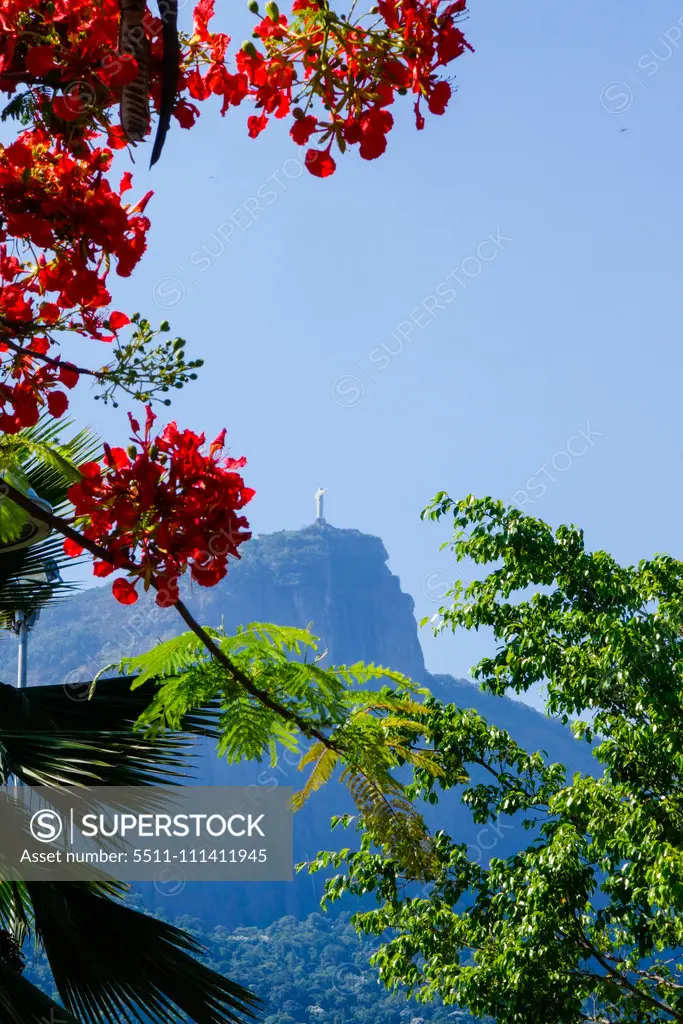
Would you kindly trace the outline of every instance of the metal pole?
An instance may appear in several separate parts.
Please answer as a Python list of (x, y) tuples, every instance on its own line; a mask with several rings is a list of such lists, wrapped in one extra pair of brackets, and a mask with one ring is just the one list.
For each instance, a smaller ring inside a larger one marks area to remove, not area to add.
[(18, 636), (19, 638), (17, 684), (18, 688), (22, 689), (27, 687), (27, 655), (28, 629), (25, 614), (22, 610), (16, 613), (16, 620), (18, 624)]

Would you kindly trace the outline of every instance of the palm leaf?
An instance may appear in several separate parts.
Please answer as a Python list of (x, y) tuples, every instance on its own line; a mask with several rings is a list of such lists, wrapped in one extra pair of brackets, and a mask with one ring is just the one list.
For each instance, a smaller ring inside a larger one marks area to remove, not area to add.
[(33, 905), (37, 935), (44, 947), (57, 989), (65, 1005), (82, 1024), (118, 1024), (122, 1021), (147, 1021), (151, 1024), (178, 1024), (180, 1010), (198, 1024), (226, 1024), (255, 1018), (259, 1000), (241, 985), (220, 976), (194, 958), (206, 953), (192, 937), (174, 927), (103, 896), (92, 886), (72, 882), (58, 883), (25, 883)]
[(62, 1008), (36, 987), (6, 964), (0, 961), (0, 1018), (4, 1024), (78, 1024), (77, 1019), (70, 1013)]
[(32, 913), (29, 901), (23, 883), (14, 881), (0, 882), (0, 927), (11, 933), (20, 945), (31, 931)]
[(77, 588), (76, 584), (65, 582), (43, 583), (38, 577), (56, 570), (60, 572), (72, 566), (75, 560), (64, 554), (62, 537), (50, 537), (31, 547), (0, 555), (0, 626), (11, 629), (14, 612), (18, 610), (29, 611), (58, 603), (72, 594)]
[[(78, 466), (100, 454), (101, 444), (92, 432), (84, 429), (66, 441), (60, 440), (71, 425), (70, 421), (58, 422), (48, 418), (35, 426), (16, 435), (4, 435), (0, 441), (0, 476), (6, 475), (26, 490), (29, 486), (42, 498), (51, 504), (56, 514), (67, 513), (69, 506), (67, 492), (70, 485), (79, 476)], [(63, 553), (63, 537), (54, 536), (32, 546), (9, 552), (0, 552), (0, 626), (11, 628), (13, 613), (18, 610), (37, 610), (69, 595), (75, 585), (61, 582), (41, 583), (29, 578), (43, 575), (49, 569), (61, 570), (74, 564), (74, 560)], [(27, 519), (27, 514), (9, 501), (0, 501), (0, 539), (9, 540), (16, 536)]]
[(182, 733), (154, 740), (134, 731), (133, 725), (152, 697), (156, 686), (153, 680), (133, 692), (128, 677), (99, 680), (90, 699), (73, 699), (87, 694), (88, 682), (76, 694), (70, 693), (61, 684), (20, 690), (0, 682), (0, 768), (4, 777), (13, 774), (28, 785), (62, 786), (67, 785), (131, 786), (170, 783), (186, 776), (193, 734), (216, 738), (219, 708), (217, 700), (185, 715), (181, 723)]
[(51, 418), (46, 418), (33, 427), (22, 431), (16, 435), (4, 435), (0, 443), (0, 473), (7, 464), (19, 466), (36, 492), (58, 510), (67, 504), (67, 490), (79, 476), (78, 467), (102, 455), (102, 443), (91, 430), (83, 429), (67, 440), (63, 440), (64, 434), (73, 425), (73, 421), (55, 421)]

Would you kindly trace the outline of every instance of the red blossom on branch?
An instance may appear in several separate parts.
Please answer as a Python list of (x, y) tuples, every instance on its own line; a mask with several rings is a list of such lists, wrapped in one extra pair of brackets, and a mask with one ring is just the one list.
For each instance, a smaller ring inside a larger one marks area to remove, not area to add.
[[(419, 103), (424, 98), (431, 113), (442, 114), (451, 94), (442, 70), (470, 47), (457, 23), (466, 13), (466, 0), (378, 0), (377, 7), (352, 19), (336, 15), (323, 0), (294, 0), (290, 17), (281, 14), (273, 0), (268, 1), (252, 32), (260, 48), (250, 41), (235, 53), (233, 67), (228, 56), (230, 37), (209, 27), (214, 17), (214, 0), (200, 0), (194, 10), (194, 32), (182, 38), (180, 74), (174, 116), (181, 127), (191, 128), (200, 112), (191, 100), (204, 101), (214, 95), (221, 98), (221, 114), (249, 99), (258, 110), (247, 117), (248, 133), (255, 138), (272, 117), (284, 118), (296, 102), (305, 106), (305, 117), (313, 118), (321, 149), (331, 140), (342, 150), (361, 141), (360, 156), (373, 160), (386, 146), (386, 131), (373, 113), (392, 103), (397, 93), (417, 96), (416, 117), (418, 128), (424, 123)], [(119, 104), (121, 88), (134, 79), (138, 67), (130, 54), (117, 54), (119, 1), (63, 0), (14, 0), (2, 17), (0, 45), (0, 89), (11, 94), (24, 83), (45, 82), (36, 118), (50, 133), (76, 149), (89, 146), (93, 137), (106, 131), (111, 148), (126, 144), (118, 125), (107, 126), (111, 110)], [(163, 50), (160, 20), (148, 10), (143, 25), (151, 44), (152, 68), (151, 96), (158, 109), (160, 103)], [(292, 125), (292, 136), (300, 145), (303, 130)]]
[[(24, 126), (12, 144), (0, 147), (0, 430), (11, 433), (36, 423), (43, 408), (57, 418), (68, 409), (68, 391), (93, 370), (63, 361), (55, 337), (61, 331), (92, 341), (110, 342), (132, 322), (125, 312), (110, 312), (109, 274), (129, 277), (144, 253), (150, 222), (144, 213), (153, 193), (128, 201), (133, 179), (126, 170), (117, 189), (109, 180), (114, 152), (130, 145), (116, 115), (123, 89), (140, 71), (133, 56), (118, 53), (120, 0), (12, 0), (0, 9), (0, 89)], [(378, 6), (356, 16), (337, 15), (324, 0), (294, 0), (290, 15), (281, 14), (274, 0), (268, 0), (254, 27), (253, 39), (230, 55), (230, 36), (213, 30), (214, 0), (198, 0), (191, 33), (181, 36), (180, 70), (174, 114), (178, 126), (190, 130), (200, 113), (199, 104), (218, 96), (221, 114), (248, 103), (247, 131), (255, 139), (273, 119), (292, 118), (288, 133), (295, 144), (306, 147), (304, 165), (314, 177), (327, 178), (336, 171), (335, 156), (355, 146), (362, 159), (373, 160), (384, 154), (401, 98), (411, 94), (417, 128), (424, 128), (426, 112), (443, 115), (453, 92), (444, 70), (470, 47), (457, 24), (466, 12), (466, 0), (378, 0)], [(128, 604), (137, 599), (137, 582), (161, 588), (161, 601), (176, 602), (179, 576), (186, 571), (201, 585), (213, 585), (226, 574), (229, 557), (239, 557), (237, 547), (250, 536), (240, 510), (253, 496), (238, 473), (244, 460), (220, 459), (224, 434), (203, 454), (204, 437), (171, 424), (152, 440), (153, 413), (148, 409), (144, 433), (134, 420), (132, 449), (106, 447), (104, 461), (83, 466), (83, 479), (71, 489), (71, 497), (87, 536), (111, 556), (95, 560), (94, 572), (103, 577), (118, 568), (128, 574), (114, 583), (116, 599)], [(162, 22), (147, 9), (142, 25), (151, 47), (151, 101), (158, 111), (161, 102), (163, 61)], [(72, 539), (64, 547), (72, 555), (79, 549)]]
[[(229, 557), (240, 558), (238, 547), (251, 537), (246, 518), (238, 513), (252, 499), (254, 491), (246, 486), (238, 471), (247, 463), (245, 459), (222, 458), (226, 431), (222, 431), (204, 453), (205, 435), (181, 430), (172, 422), (154, 439), (151, 433), (156, 416), (147, 406), (144, 433), (131, 414), (132, 444), (129, 449), (105, 447), (104, 463), (90, 462), (81, 467), (82, 479), (68, 490), (77, 517), (84, 521), (83, 535), (108, 551), (112, 562), (94, 561), (94, 575), (107, 576), (118, 568), (127, 570), (129, 579), (116, 579), (112, 590), (119, 601), (130, 604), (137, 599), (136, 584), (141, 579), (146, 590), (153, 581), (160, 590), (156, 599), (158, 604), (171, 605), (178, 600), (178, 580), (187, 569), (192, 579), (203, 586), (213, 586), (227, 574)], [(83, 550), (68, 539), (63, 546), (67, 554), (77, 557)]]

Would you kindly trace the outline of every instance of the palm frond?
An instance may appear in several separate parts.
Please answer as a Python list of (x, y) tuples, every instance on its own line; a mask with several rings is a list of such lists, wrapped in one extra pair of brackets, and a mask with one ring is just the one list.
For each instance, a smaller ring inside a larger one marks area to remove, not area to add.
[(1, 881), (0, 886), (0, 927), (13, 935), (20, 945), (31, 931), (32, 913), (29, 900), (23, 883), (14, 881)]
[(120, 1024), (121, 1020), (147, 1021), (151, 1024), (177, 1024), (180, 1010), (198, 1024), (226, 1024), (254, 1019), (260, 1001), (244, 987), (217, 974), (194, 958), (206, 952), (192, 937), (172, 926), (134, 910), (116, 900), (108, 899), (84, 883), (58, 883), (26, 883), (34, 910), (37, 935), (45, 950), (60, 997), (81, 1024)]
[(0, 555), (0, 626), (10, 629), (12, 625), (13, 613), (18, 610), (26, 611), (37, 610), (56, 604), (73, 594), (78, 588), (77, 584), (58, 580), (43, 582), (45, 577), (50, 578), (55, 571), (60, 574), (73, 566), (76, 560), (64, 554), (62, 537), (52, 536), (30, 547)]
[(193, 735), (218, 737), (218, 703), (214, 701), (184, 716), (179, 734), (152, 740), (133, 730), (134, 724), (156, 691), (153, 679), (135, 691), (130, 690), (131, 679), (126, 678), (102, 679), (93, 687), (90, 699), (73, 699), (87, 694), (87, 682), (74, 695), (60, 684), (19, 690), (0, 683), (0, 770), (6, 779), (11, 773), (29, 785), (62, 786), (127, 786), (169, 784), (186, 777), (191, 761)]
[[(25, 491), (31, 488), (54, 508), (55, 514), (64, 514), (69, 508), (67, 493), (69, 486), (79, 477), (78, 466), (100, 454), (100, 440), (90, 430), (82, 430), (67, 440), (62, 440), (71, 425), (70, 421), (56, 421), (46, 418), (33, 427), (14, 435), (4, 435), (0, 440), (0, 476), (5, 476)], [(0, 551), (0, 626), (11, 627), (14, 611), (38, 610), (69, 595), (76, 585), (57, 581), (44, 583), (39, 580), (48, 571), (73, 567), (75, 561), (63, 553), (63, 537), (52, 536), (31, 546), (14, 551)], [(26, 513), (11, 502), (0, 500), (0, 540), (10, 541), (17, 537), (29, 521)]]
[(69, 1012), (61, 1007), (8, 965), (0, 960), (0, 1020), (5, 1024), (79, 1024), (76, 1018)]
[(22, 431), (15, 435), (4, 435), (0, 443), (0, 473), (6, 465), (20, 467), (32, 488), (58, 511), (67, 504), (67, 489), (79, 476), (78, 467), (84, 463), (100, 456), (102, 449), (101, 440), (91, 431), (85, 428), (64, 441), (64, 437), (74, 421), (56, 421), (47, 416), (35, 426)]

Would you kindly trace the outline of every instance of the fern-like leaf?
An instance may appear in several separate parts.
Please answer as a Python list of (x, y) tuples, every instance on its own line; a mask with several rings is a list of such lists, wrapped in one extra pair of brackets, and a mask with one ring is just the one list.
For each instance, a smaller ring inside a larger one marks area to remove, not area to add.
[[(136, 676), (133, 688), (140, 686), (152, 678), (163, 679), (167, 677), (177, 677), (183, 672), (194, 668), (198, 662), (207, 658), (206, 650), (201, 640), (193, 632), (186, 632), (158, 645), (151, 650), (139, 655), (122, 659), (120, 666), (122, 671)], [(205, 631), (215, 639), (220, 636), (218, 631), (207, 627)]]
[(339, 760), (339, 756), (337, 752), (325, 746), (321, 742), (312, 746), (300, 760), (299, 768), (303, 769), (308, 763), (315, 762), (313, 769), (305, 785), (302, 790), (293, 795), (292, 803), (295, 810), (300, 809), (311, 794), (329, 781)]

